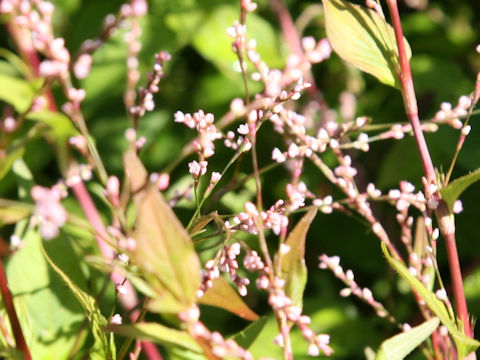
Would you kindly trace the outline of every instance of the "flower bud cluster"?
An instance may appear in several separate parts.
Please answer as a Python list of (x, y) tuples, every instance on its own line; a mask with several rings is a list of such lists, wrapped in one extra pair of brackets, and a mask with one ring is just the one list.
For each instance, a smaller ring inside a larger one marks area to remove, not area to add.
[(469, 96), (464, 95), (459, 98), (457, 105), (453, 109), (451, 104), (447, 102), (441, 103), (441, 108), (435, 115), (433, 121), (440, 124), (447, 124), (451, 126), (456, 129), (461, 129), (463, 126), (463, 122), (459, 119), (466, 116), (471, 105), (471, 100)]
[(264, 227), (273, 231), (275, 235), (279, 235), (282, 231), (286, 231), (288, 224), (288, 217), (284, 216), (286, 209), (284, 200), (279, 200), (267, 210), (259, 213), (256, 207), (253, 203), (249, 202), (245, 203), (245, 211), (240, 213), (234, 217), (230, 224), (227, 220), (226, 224), (230, 229), (232, 231), (241, 230), (253, 234), (257, 234), (258, 232), (256, 224), (257, 221), (262, 221)]
[[(333, 350), (329, 345), (330, 337), (326, 334), (321, 334), (317, 335), (309, 326), (311, 322), (311, 318), (306, 315), (302, 315), (302, 309), (294, 304), (291, 298), (286, 295), (284, 288), (285, 284), (285, 280), (275, 276), (272, 282), (270, 278), (271, 271), (263, 262), (260, 256), (253, 250), (249, 250), (245, 256), (243, 262), (244, 267), (251, 272), (257, 272), (258, 276), (256, 282), (257, 289), (266, 290), (269, 294), (268, 301), (273, 310), (288, 321), (296, 325), (299, 329), (303, 337), (310, 343), (309, 348), (309, 355), (317, 356), (321, 351), (328, 356), (332, 354)], [(283, 335), (287, 335), (291, 328), (287, 327), (276, 337), (275, 343), (283, 348)]]
[(175, 112), (174, 122), (182, 123), (191, 128), (196, 128), (199, 136), (193, 143), (193, 147), (202, 159), (210, 157), (214, 154), (214, 141), (218, 139), (222, 138), (222, 134), (216, 127), (214, 124), (214, 115), (210, 113), (205, 114), (203, 110), (200, 110), (193, 114), (185, 114), (180, 111)]
[(39, 224), (41, 237), (46, 240), (50, 240), (58, 236), (59, 230), (66, 222), (68, 214), (60, 202), (63, 196), (65, 191), (58, 185), (53, 186), (52, 188), (48, 188), (36, 185), (31, 189), (31, 195), (35, 203), (35, 208), (32, 219), (34, 224)]
[(54, 5), (48, 1), (36, 0), (32, 1), (14, 0), (6, 0), (1, 2), (0, 9), (0, 13), (8, 14), (14, 17), (14, 22), (16, 26), (26, 29), (31, 35), (31, 45), (38, 51), (44, 54), (47, 58), (40, 63), (39, 68), (39, 74), (44, 77), (60, 77), (67, 72), (70, 61), (70, 53), (65, 47), (65, 42), (63, 38), (54, 38), (52, 30), (52, 16), (54, 9)]
[(193, 305), (192, 307), (180, 313), (179, 314), (179, 318), (186, 327), (191, 336), (196, 339), (200, 343), (207, 345), (210, 349), (215, 358), (233, 358), (245, 360), (252, 360), (254, 359), (251, 353), (241, 347), (232, 339), (226, 339), (217, 331), (212, 332), (199, 320), (200, 316), (200, 310), (197, 305)]
[(204, 271), (202, 271), (202, 284), (197, 294), (200, 298), (207, 290), (213, 286), (213, 281), (220, 276), (221, 273), (228, 273), (232, 282), (236, 284), (238, 291), (241, 296), (247, 295), (247, 287), (250, 283), (249, 279), (241, 277), (238, 273), (239, 265), (236, 258), (241, 252), (241, 244), (237, 242), (230, 245), (225, 245), (223, 249), (219, 252), (215, 258), (206, 262)]
[(354, 295), (361, 299), (371, 306), (379, 317), (393, 319), (392, 317), (382, 304), (374, 299), (372, 291), (367, 288), (362, 288), (355, 282), (352, 270), (347, 270), (345, 273), (340, 263), (340, 258), (336, 256), (329, 257), (324, 254), (319, 257), (320, 262), (319, 267), (321, 269), (330, 269), (335, 275), (339, 279), (348, 286), (340, 291), (340, 295), (343, 297), (347, 297), (351, 295)]
[(165, 62), (170, 60), (171, 58), (170, 54), (163, 51), (155, 55), (155, 63), (153, 67), (153, 72), (147, 73), (147, 84), (146, 88), (139, 88), (139, 97), (138, 104), (134, 106), (130, 106), (128, 110), (130, 115), (137, 119), (141, 118), (148, 111), (153, 111), (155, 106), (153, 95), (159, 91), (158, 85), (164, 74), (163, 68)]

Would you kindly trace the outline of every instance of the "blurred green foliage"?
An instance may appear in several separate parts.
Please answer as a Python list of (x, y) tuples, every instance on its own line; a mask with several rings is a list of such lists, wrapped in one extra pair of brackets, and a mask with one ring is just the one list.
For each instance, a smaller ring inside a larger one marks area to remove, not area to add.
[[(219, 117), (227, 110), (231, 99), (244, 96), (242, 77), (234, 69), (235, 58), (226, 29), (239, 14), (237, 0), (150, 0), (150, 14), (143, 21), (142, 48), (140, 56), (141, 83), (145, 83), (145, 74), (153, 66), (155, 53), (165, 49), (172, 54), (172, 61), (167, 64), (166, 75), (155, 98), (156, 110), (141, 120), (139, 134), (146, 136), (147, 142), (141, 156), (149, 170), (160, 172), (177, 157), (184, 144), (194, 137), (194, 132), (172, 121), (175, 111), (192, 112), (202, 109)], [(376, 349), (382, 340), (397, 332), (390, 324), (376, 317), (373, 311), (355, 298), (340, 299), (338, 293), (341, 287), (332, 274), (318, 269), (318, 254), (341, 255), (343, 266), (354, 270), (358, 283), (373, 289), (375, 295), (401, 321), (416, 323), (420, 318), (411, 295), (388, 267), (381, 253), (377, 239), (357, 219), (338, 214), (327, 215), (319, 213), (314, 221), (307, 238), (306, 262), (309, 272), (304, 304), (315, 330), (330, 334), (335, 353), (332, 359), (362, 359), (365, 346)], [(444, 100), (455, 104), (459, 96), (472, 91), (476, 74), (480, 69), (480, 57), (474, 50), (480, 39), (480, 2), (465, 0), (439, 0), (430, 2), (426, 10), (416, 11), (402, 5), (401, 12), (405, 35), (412, 48), (412, 69), (422, 118), (432, 117)], [(77, 84), (88, 92), (83, 108), (87, 123), (109, 173), (122, 176), (122, 154), (128, 146), (123, 133), (129, 125), (122, 98), (125, 81), (127, 51), (121, 29), (95, 54), (91, 76)], [(330, 107), (339, 109), (339, 93), (347, 89), (358, 97), (357, 115), (372, 116), (374, 123), (406, 121), (400, 93), (353, 69), (332, 54), (331, 59), (313, 68), (315, 80)], [(351, 153), (355, 163), (360, 169), (359, 184), (373, 182), (383, 190), (396, 187), (403, 178), (419, 187), (422, 171), (413, 138), (406, 139), (372, 144), (369, 153)], [(54, 18), (56, 34), (65, 38), (67, 46), (74, 55), (83, 40), (97, 36), (105, 15), (119, 11), (121, 1), (57, 0)], [(478, 249), (478, 204), (480, 185), (468, 189), (462, 198), (465, 211), (457, 216), (457, 240), (466, 282), (466, 291), (472, 317), (480, 317), (480, 253)], [(266, 0), (260, 0), (258, 11), (247, 18), (248, 36), (257, 40), (259, 52), (270, 67), (283, 67), (288, 52), (277, 19)], [(47, 340), (34, 351), (49, 352), (47, 337), (56, 336), (69, 342), (68, 335), (82, 328), (79, 305), (69, 297), (45, 299), (51, 306), (47, 309), (39, 309), (43, 317), (30, 319), (33, 330), (35, 322), (51, 321), (58, 333), (41, 335)], [(22, 155), (38, 183), (52, 185), (61, 174), (55, 159), (58, 149), (54, 143), (35, 137), (13, 154), (15, 158)], [(60, 286), (60, 280), (37, 259), (12, 259), (9, 268), (15, 291), (33, 291), (26, 303), (44, 295), (42, 289), (49, 284)], [(436, 168), (448, 168), (458, 137), (458, 131), (446, 127), (426, 137)], [(472, 116), (472, 130), (459, 157), (453, 178), (480, 167), (480, 143), (479, 115)], [(303, 32), (318, 39), (325, 36), (323, 15), (315, 16), (316, 1), (288, 0), (287, 4), (294, 19), (314, 14)], [(67, 240), (58, 237), (47, 249), (54, 259), (69, 269), (77, 256), (92, 252), (93, 243), (70, 246)], [(269, 206), (278, 198), (284, 198), (288, 172), (280, 166), (263, 175), (265, 204)], [(206, 308), (202, 319), (212, 328), (233, 335), (248, 324), (222, 311)], [(269, 165), (272, 147), (282, 145), (282, 139), (267, 123), (260, 131), (258, 149), (260, 166)], [(253, 347), (258, 355), (279, 358), (278, 349), (271, 342), (278, 331), (271, 316)], [(237, 211), (245, 201), (254, 199), (254, 187), (249, 184), (246, 188), (226, 195), (214, 206), (224, 213)], [(68, 270), (78, 285), (93, 292), (102, 286), (97, 270), (86, 267)], [(394, 219), (394, 210), (379, 204), (374, 210), (392, 238), (399, 243), (399, 229)], [(307, 164), (303, 180), (320, 194), (335, 192), (316, 170)], [(0, 182), (0, 197), (16, 198), (16, 176), (10, 171)], [(227, 149), (218, 152), (211, 160), (209, 169), (220, 172), (234, 153)], [(253, 291), (245, 300), (260, 314), (266, 309), (266, 299)], [(251, 173), (250, 159), (246, 156), (233, 171), (227, 172), (227, 178)], [(172, 185), (182, 180), (193, 156), (180, 164), (172, 174)], [(305, 358), (306, 347), (299, 334), (294, 333), (294, 348), (299, 360)], [(439, 244), (439, 264), (448, 288), (448, 271), (442, 242)], [(101, 303), (107, 315), (113, 308), (112, 288), (108, 289)], [(0, 30), (0, 47), (12, 50), (13, 45), (4, 26)], [(176, 212), (186, 224), (193, 211), (192, 204), (185, 204)], [(36, 276), (39, 289), (24, 289), (21, 282), (28, 276)], [(0, 61), (0, 74), (16, 72), (3, 57)], [(9, 86), (0, 78), (0, 100), (7, 100)], [(58, 311), (64, 312), (70, 326), (62, 329)], [(23, 268), (22, 263), (34, 263), (43, 270)], [(12, 227), (3, 227), (0, 232), (6, 239)], [(57, 103), (62, 104), (64, 98), (56, 88)], [(251, 91), (261, 91), (258, 85), (251, 83)], [(68, 125), (56, 131), (70, 132)], [(31, 87), (26, 87), (25, 97), (30, 96)], [(80, 214), (77, 204), (70, 205)], [(26, 100), (18, 103), (20, 111)]]

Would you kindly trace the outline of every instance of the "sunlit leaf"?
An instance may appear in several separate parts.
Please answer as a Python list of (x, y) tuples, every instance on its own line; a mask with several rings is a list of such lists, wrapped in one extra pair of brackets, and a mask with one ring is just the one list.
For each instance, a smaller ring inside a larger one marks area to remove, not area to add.
[(165, 346), (177, 346), (185, 348), (198, 353), (202, 351), (197, 342), (186, 332), (170, 328), (157, 323), (149, 323), (140, 323), (132, 325), (121, 325), (111, 324), (108, 326), (108, 330), (113, 332), (122, 336), (130, 337), (141, 340), (149, 341), (161, 344)]
[(313, 208), (306, 213), (289, 234), (285, 243), (289, 249), (285, 255), (281, 255), (281, 263), (282, 277), (285, 281), (285, 289), (286, 295), (290, 297), (296, 306), (301, 306), (302, 302), (303, 294), (307, 280), (307, 268), (305, 264), (305, 246), (306, 236), (311, 224), (317, 213), (317, 209)]
[[(399, 87), (398, 72), (399, 68), (398, 61), (398, 53), (393, 28), (373, 10), (363, 6), (357, 5), (345, 0), (323, 0), (324, 5), (327, 35), (334, 51), (343, 59), (361, 70), (371, 74), (387, 85)], [(408, 58), (412, 57), (408, 42), (404, 39)]]
[[(74, 346), (85, 316), (80, 305), (66, 287), (64, 281), (57, 276), (50, 267), (42, 254), (41, 245), (42, 240), (37, 232), (32, 229), (22, 236), (25, 245), (11, 256), (6, 264), (6, 272), (10, 288), (14, 297), (16, 310), (29, 347), (35, 359), (42, 359), (67, 358)], [(64, 238), (59, 237), (48, 244), (53, 254), (62, 256), (72, 267), (78, 263), (73, 252)], [(70, 274), (74, 277), (76, 282), (82, 283), (82, 275), (79, 269), (68, 269)], [(81, 345), (84, 340), (80, 337), (78, 340)]]
[(248, 306), (226, 280), (222, 277), (217, 277), (213, 282), (213, 286), (207, 290), (203, 296), (198, 300), (201, 304), (213, 306), (221, 308), (231, 312), (247, 320), (253, 321), (258, 319), (258, 315), (249, 308)]
[(480, 180), (480, 168), (474, 171), (451, 182), (445, 187), (441, 188), (439, 191), (443, 200), (446, 202), (450, 210), (452, 211), (454, 203), (467, 188), (471, 185)]
[(113, 339), (106, 334), (106, 327), (108, 323), (105, 317), (101, 313), (95, 299), (80, 288), (55, 264), (46, 251), (42, 243), (42, 250), (45, 257), (50, 265), (55, 271), (65, 282), (82, 306), (86, 314), (90, 324), (94, 341), (93, 347), (90, 351), (90, 359), (110, 359), (114, 360), (116, 355)]
[(79, 133), (78, 132), (68, 117), (62, 113), (58, 112), (46, 111), (41, 111), (39, 112), (32, 112), (27, 115), (27, 119), (35, 121), (44, 123), (52, 129), (52, 133), (57, 137), (63, 138), (73, 136)]
[(465, 335), (462, 324), (457, 325), (454, 319), (451, 318), (443, 302), (440, 301), (433, 292), (428, 290), (419, 280), (410, 273), (405, 265), (399, 261), (391, 257), (385, 244), (381, 243), (382, 250), (389, 263), (398, 273), (403, 279), (407, 281), (410, 286), (425, 302), (429, 308), (440, 320), (442, 324), (446, 327), (453, 338), (457, 347), (457, 351), (465, 356), (480, 346), (480, 342)]
[(431, 335), (438, 326), (441, 321), (437, 318), (433, 318), (407, 331), (394, 336), (384, 341), (381, 345), (376, 357), (376, 360), (402, 360), (411, 352)]
[(14, 107), (16, 111), (20, 113), (26, 111), (32, 103), (35, 93), (35, 87), (38, 86), (38, 81), (31, 83), (25, 80), (13, 77), (3, 73), (0, 73), (0, 99), (10, 104)]
[(201, 282), (200, 263), (189, 235), (174, 213), (155, 186), (147, 183), (147, 172), (134, 152), (127, 152), (124, 157), (126, 172), (134, 198), (137, 211), (137, 218), (136, 229), (133, 235), (137, 242), (136, 250), (132, 254), (132, 260), (140, 268), (149, 285), (158, 294), (150, 303), (150, 310), (160, 312), (179, 312), (189, 307), (196, 302), (196, 294)]

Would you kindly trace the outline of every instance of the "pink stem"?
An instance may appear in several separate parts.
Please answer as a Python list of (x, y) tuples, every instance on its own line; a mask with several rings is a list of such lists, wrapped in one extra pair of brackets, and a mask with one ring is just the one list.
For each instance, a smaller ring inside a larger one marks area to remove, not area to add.
[[(400, 61), (400, 69), (399, 76), (407, 115), (410, 120), (421, 158), (423, 169), (429, 183), (436, 184), (436, 175), (426, 142), (425, 141), (418, 116), (418, 110), (414, 87), (409, 63), (405, 47), (401, 22), (397, 4), (397, 0), (387, 0), (388, 5), (394, 28)], [(436, 212), (440, 230), (446, 241), (446, 246), (457, 313), (464, 326), (464, 330), (466, 335), (473, 338), (473, 332), (470, 325), (459, 259), (456, 245), (454, 220), (446, 204), (441, 200), (438, 192), (434, 195), (439, 198), (440, 202)], [(476, 359), (475, 353), (473, 353), (467, 359)]]
[(32, 358), (27, 345), (14, 307), (12, 295), (8, 286), (8, 282), (5, 274), (3, 264), (0, 259), (0, 291), (2, 298), (11, 326), (17, 348), (23, 352), (26, 360), (31, 360)]

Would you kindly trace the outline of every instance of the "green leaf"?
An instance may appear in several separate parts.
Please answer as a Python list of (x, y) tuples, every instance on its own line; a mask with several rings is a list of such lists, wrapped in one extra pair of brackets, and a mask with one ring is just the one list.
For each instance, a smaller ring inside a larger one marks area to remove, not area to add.
[[(40, 235), (31, 228), (22, 238), (25, 244), (23, 248), (15, 252), (8, 260), (6, 267), (6, 272), (21, 325), (30, 349), (35, 359), (66, 359), (75, 345), (77, 335), (80, 331), (85, 317), (81, 307), (72, 294), (65, 289), (65, 284), (51, 269), (42, 254)], [(65, 238), (59, 237), (48, 244), (54, 254), (59, 255), (72, 267), (78, 264), (73, 252)], [(78, 268), (68, 271), (78, 282), (82, 283), (82, 275)], [(82, 345), (83, 338), (79, 338), (79, 345)]]
[[(323, 0), (324, 5), (327, 35), (334, 51), (343, 59), (354, 66), (376, 77), (382, 82), (391, 86), (399, 87), (398, 70), (399, 72), (398, 53), (393, 28), (373, 10), (363, 6), (357, 5), (345, 0)], [(408, 58), (412, 57), (408, 42), (404, 39)]]
[(148, 173), (134, 152), (126, 152), (124, 158), (126, 173), (134, 198), (137, 211), (137, 222), (135, 231), (133, 235), (137, 242), (136, 250), (130, 255), (134, 264), (139, 267), (147, 282), (157, 295), (150, 303), (150, 310), (158, 312), (180, 312), (193, 305), (196, 301), (196, 293), (201, 283), (201, 269), (199, 260), (190, 237), (181, 223), (154, 185), (147, 183)]
[(7, 75), (3, 73), (0, 73), (0, 84), (2, 84), (0, 87), (0, 99), (10, 104), (14, 107), (17, 112), (21, 113), (26, 111), (30, 106), (33, 100), (35, 94), (35, 90), (38, 85), (38, 80), (30, 83), (25, 80), (17, 78)]
[(248, 349), (250, 346), (256, 339), (263, 329), (267, 322), (268, 317), (264, 316), (254, 322), (250, 324), (245, 328), (235, 335), (233, 336), (233, 340), (240, 346), (245, 349)]
[(0, 199), (0, 227), (1, 227), (7, 224), (13, 224), (29, 216), (33, 209), (32, 205), (26, 203), (15, 201), (7, 199)]
[(16, 160), (22, 157), (25, 151), (25, 148), (23, 144), (22, 145), (16, 146), (10, 147), (12, 148), (7, 148), (6, 154), (2, 157), (0, 159), (0, 180), (4, 178), (8, 173)]
[(213, 306), (221, 308), (231, 312), (247, 320), (253, 321), (258, 319), (258, 315), (250, 309), (238, 294), (224, 278), (221, 276), (213, 280), (213, 286), (207, 290), (203, 296), (198, 300), (201, 304)]
[(115, 359), (116, 354), (113, 339), (106, 334), (106, 327), (108, 323), (98, 307), (94, 298), (85, 292), (72, 281), (52, 260), (43, 246), (43, 243), (41, 242), (42, 251), (49, 264), (64, 281), (73, 293), (83, 308), (88, 318), (94, 339), (94, 343), (92, 348), (90, 351), (90, 359), (96, 359), (100, 360), (109, 359)]
[(53, 135), (57, 138), (64, 138), (76, 135), (78, 134), (78, 132), (68, 117), (62, 113), (58, 112), (46, 111), (41, 111), (39, 112), (32, 112), (28, 114), (26, 118), (29, 120), (31, 120), (44, 123), (49, 126), (52, 130)]
[(196, 341), (192, 338), (190, 334), (186, 332), (170, 328), (157, 323), (150, 323), (146, 322), (132, 325), (120, 325), (112, 324), (108, 325), (108, 330), (120, 335), (141, 340), (149, 341), (161, 344), (165, 346), (176, 346), (185, 348), (201, 354), (202, 350)]
[(294, 305), (302, 307), (303, 294), (307, 280), (307, 268), (305, 264), (305, 246), (306, 236), (311, 224), (317, 213), (317, 209), (313, 208), (306, 213), (289, 234), (285, 243), (289, 247), (289, 251), (285, 255), (281, 255), (281, 269), (282, 277), (285, 281), (285, 289), (286, 295), (292, 299)]
[(433, 318), (407, 331), (394, 336), (390, 338), (382, 343), (375, 359), (378, 360), (402, 360), (419, 345), (431, 335), (438, 326), (441, 321), (437, 318)]
[(459, 354), (459, 358), (462, 358), (480, 346), (480, 342), (467, 336), (463, 332), (463, 326), (461, 323), (457, 326), (455, 319), (451, 318), (443, 302), (440, 301), (433, 292), (428, 290), (419, 280), (410, 273), (405, 265), (399, 261), (391, 257), (385, 244), (381, 243), (382, 250), (389, 263), (402, 278), (407, 281), (410, 286), (425, 302), (431, 311), (439, 318), (441, 322), (448, 330), (455, 342)]
[[(232, 26), (235, 20), (239, 20), (239, 12), (238, 8), (232, 5), (222, 5), (215, 8), (202, 23), (193, 36), (193, 46), (201, 55), (221, 69), (231, 73), (233, 65), (238, 59), (236, 55), (232, 50), (232, 45), (233, 39), (227, 35), (227, 29)], [(257, 41), (257, 49), (262, 58), (269, 62), (269, 66), (274, 67), (281, 67), (283, 64), (283, 59), (279, 51), (279, 47), (278, 40), (272, 27), (269, 23), (254, 13), (248, 15), (246, 23), (248, 31), (254, 36)]]
[(446, 202), (451, 212), (452, 211), (454, 202), (458, 199), (463, 192), (471, 185), (480, 180), (480, 168), (474, 171), (451, 182), (445, 187), (441, 188), (439, 191), (443, 200)]

